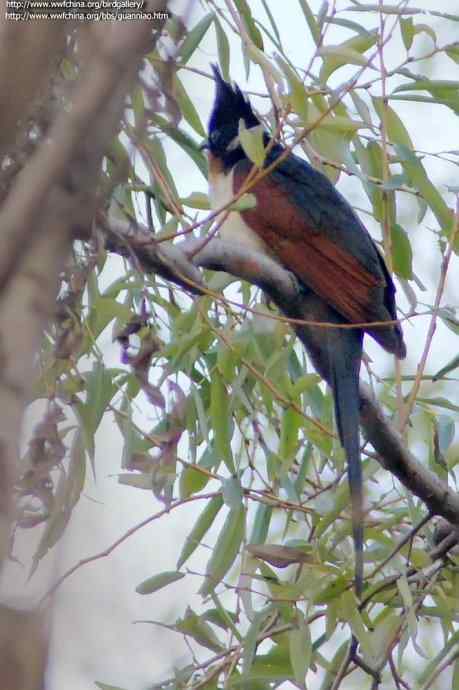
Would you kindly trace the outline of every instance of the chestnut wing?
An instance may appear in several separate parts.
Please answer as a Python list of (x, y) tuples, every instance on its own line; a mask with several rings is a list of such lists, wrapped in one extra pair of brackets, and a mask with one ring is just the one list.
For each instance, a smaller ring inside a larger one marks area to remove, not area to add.
[[(243, 218), (264, 241), (275, 256), (305, 284), (350, 322), (357, 323), (395, 318), (394, 288), (380, 255), (370, 236), (352, 209), (325, 176), (315, 170), (300, 158), (291, 155), (251, 190), (256, 196), (258, 206), (242, 213)], [(234, 167), (234, 192), (239, 190), (252, 166), (249, 160), (242, 160)]]

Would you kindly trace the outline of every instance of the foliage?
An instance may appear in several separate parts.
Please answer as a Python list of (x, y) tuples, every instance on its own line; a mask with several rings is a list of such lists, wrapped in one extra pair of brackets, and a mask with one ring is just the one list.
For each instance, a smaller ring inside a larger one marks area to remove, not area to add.
[[(412, 530), (427, 513), (423, 504), (386, 479), (370, 448), (362, 454), (367, 482), (366, 547), (366, 592), (360, 605), (352, 594), (353, 570), (348, 493), (343, 454), (335, 434), (330, 397), (287, 326), (252, 286), (206, 270), (208, 294), (198, 297), (154, 274), (144, 274), (129, 253), (115, 260), (109, 232), (76, 243), (72, 262), (63, 278), (56, 320), (43, 342), (35, 398), (47, 401), (47, 412), (27, 448), (20, 493), (40, 500), (40, 509), (23, 500), (17, 524), (24, 528), (45, 524), (34, 565), (59, 541), (84, 488), (85, 472), (97, 472), (95, 435), (105, 415), (113, 416), (123, 440), (120, 481), (133, 490), (149, 490), (166, 507), (177, 511), (184, 502), (202, 497), (200, 511), (180, 551), (176, 570), (154, 574), (134, 589), (147, 596), (183, 578), (196, 562), (201, 573), (202, 608), (162, 624), (187, 637), (198, 657), (155, 688), (237, 688), (306, 687), (304, 678), (322, 689), (344, 687), (344, 677), (351, 669), (359, 687), (371, 687), (372, 679), (345, 659), (351, 632), (359, 641), (362, 662), (382, 673), (381, 687), (436, 687), (437, 673), (452, 665), (459, 678), (457, 615), (457, 557), (434, 563), (428, 553), (432, 527)], [(406, 295), (405, 312), (423, 314), (423, 356), (417, 368), (411, 359), (399, 380), (392, 371), (382, 379), (378, 360), (366, 366), (382, 403), (406, 436), (407, 442), (439, 477), (454, 482), (458, 453), (454, 442), (458, 408), (451, 381), (459, 360), (435, 362), (436, 382), (427, 376), (426, 365), (437, 321), (457, 338), (459, 322), (442, 299), (453, 248), (459, 247), (453, 210), (455, 189), (445, 189), (457, 173), (459, 151), (427, 152), (430, 142), (418, 142), (416, 125), (401, 104), (431, 109), (433, 123), (440, 109), (448, 109), (451, 119), (459, 114), (458, 43), (445, 39), (458, 16), (433, 12), (435, 19), (405, 5), (326, 3), (319, 10), (300, 0), (305, 52), (303, 64), (294, 64), (269, 2), (260, 16), (244, 0), (222, 3), (205, 0), (206, 13), (187, 30), (172, 16), (164, 29), (179, 44), (172, 64), (164, 46), (147, 55), (142, 81), (133, 89), (121, 132), (107, 156), (101, 187), (107, 217), (147, 223), (158, 243), (179, 239), (184, 232), (202, 238), (209, 230), (206, 189), (207, 162), (199, 145), (205, 133), (204, 119), (186, 79), (203, 42), (214, 40), (222, 73), (229, 77), (231, 51), (241, 49), (248, 78), (261, 70), (272, 99), (254, 99), (272, 130), (279, 128), (285, 141), (292, 143), (335, 182), (353, 176), (365, 202), (368, 221)], [(440, 275), (438, 286), (418, 303), (418, 294), (429, 277), (416, 275), (415, 247), (434, 258)], [(437, 621), (445, 644), (434, 659), (424, 637), (432, 620)], [(120, 364), (108, 367), (103, 355), (108, 328), (120, 345)], [(192, 193), (181, 193), (183, 167), (198, 170), (202, 184)], [(217, 519), (220, 530), (210, 555), (200, 547)], [(244, 147), (261, 163), (258, 144), (244, 131)], [(437, 58), (447, 67), (447, 79), (433, 77)], [(180, 165), (170, 166), (171, 141), (180, 153)], [(432, 163), (444, 165), (445, 177), (439, 185)], [(208, 75), (199, 77), (203, 90), (210, 86)]]

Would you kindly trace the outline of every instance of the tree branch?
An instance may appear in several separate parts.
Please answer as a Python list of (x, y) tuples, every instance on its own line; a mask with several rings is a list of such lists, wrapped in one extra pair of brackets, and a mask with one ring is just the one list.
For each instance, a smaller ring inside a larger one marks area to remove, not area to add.
[[(323, 341), (319, 334), (326, 327), (341, 327), (340, 318), (317, 296), (304, 290), (292, 274), (270, 258), (255, 251), (235, 246), (218, 239), (213, 239), (200, 250), (201, 240), (188, 239), (177, 244), (163, 243), (157, 245), (147, 229), (140, 227), (134, 231), (121, 223), (110, 223), (113, 232), (110, 238), (110, 247), (128, 256), (134, 256), (145, 271), (157, 273), (196, 294), (203, 294), (207, 292), (197, 267), (226, 272), (260, 287), (292, 322), (292, 326), (308, 352), (317, 370), (326, 381), (330, 378), (323, 356)], [(364, 435), (378, 453), (378, 460), (383, 468), (391, 472), (412, 493), (420, 498), (432, 515), (441, 515), (452, 524), (459, 525), (459, 495), (425, 466), (421, 464), (405, 446), (397, 430), (393, 427), (372, 395), (367, 385), (361, 383), (360, 389), (361, 405), (360, 421)]]
[[(38, 144), (34, 153), (16, 176), (0, 211), (0, 395), (0, 567), (7, 558), (10, 546), (10, 527), (14, 518), (13, 489), (19, 469), (18, 457), (24, 412), (30, 399), (36, 359), (46, 326), (54, 313), (60, 282), (59, 278), (69, 255), (72, 240), (81, 228), (91, 224), (97, 202), (97, 191), (104, 154), (119, 126), (126, 94), (136, 76), (142, 54), (152, 46), (152, 26), (147, 22), (120, 22), (107, 27), (84, 27), (88, 41), (79, 53), (82, 57), (80, 73), (68, 110), (62, 109), (57, 115), (44, 140)], [(43, 686), (48, 644), (44, 614), (19, 613), (4, 607), (0, 612), (0, 658), (3, 680), (9, 690), (33, 690)], [(52, 31), (47, 31), (49, 44), (43, 47), (39, 41), (34, 42), (38, 68), (44, 57), (57, 55), (62, 45)], [(21, 63), (22, 55), (11, 49), (7, 56), (0, 49), (0, 84), (6, 82), (4, 61)], [(28, 83), (30, 88), (20, 102), (26, 115), (37, 94), (32, 69)], [(2, 119), (11, 131), (17, 123), (17, 98), (8, 117), (2, 112)], [(168, 0), (155, 0), (153, 9), (165, 9)], [(47, 109), (51, 119), (53, 97), (48, 93)], [(28, 64), (33, 58), (33, 49), (27, 56)], [(5, 142), (0, 134), (0, 149)]]

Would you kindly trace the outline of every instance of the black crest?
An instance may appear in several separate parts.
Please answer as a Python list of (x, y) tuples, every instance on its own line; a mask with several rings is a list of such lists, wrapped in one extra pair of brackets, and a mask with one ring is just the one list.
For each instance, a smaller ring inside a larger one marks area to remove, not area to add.
[(233, 86), (224, 80), (217, 66), (211, 65), (215, 76), (216, 89), (214, 105), (209, 121), (208, 128), (209, 137), (208, 142), (208, 147), (213, 154), (223, 158), (227, 152), (227, 147), (235, 138), (238, 134), (239, 120), (243, 120), (248, 129), (261, 123), (253, 112), (250, 102), (246, 99), (237, 85)]

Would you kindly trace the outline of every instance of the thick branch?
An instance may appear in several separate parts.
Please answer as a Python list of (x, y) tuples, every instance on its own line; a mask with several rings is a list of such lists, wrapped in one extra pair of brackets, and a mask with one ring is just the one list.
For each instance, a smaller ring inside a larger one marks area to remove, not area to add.
[[(39, 145), (32, 157), (17, 176), (0, 211), (0, 364), (0, 556), (0, 567), (8, 555), (10, 526), (13, 519), (13, 489), (18, 469), (18, 452), (24, 412), (30, 397), (36, 358), (46, 325), (54, 313), (59, 286), (59, 276), (67, 261), (72, 239), (80, 226), (91, 222), (97, 201), (96, 194), (104, 152), (118, 128), (126, 94), (136, 74), (143, 51), (147, 49), (152, 27), (146, 22), (126, 22), (107, 27), (81, 72), (70, 108), (59, 113), (50, 129), (48, 138)], [(0, 614), (0, 655), (2, 678), (10, 690), (33, 690), (43, 686), (47, 652), (47, 636), (44, 630), (43, 615), (21, 614), (5, 609)], [(167, 0), (158, 0), (154, 9), (164, 9)], [(15, 110), (7, 121), (11, 127), (16, 117)], [(0, 82), (3, 73), (0, 64)], [(36, 94), (32, 88), (30, 98)], [(17, 627), (11, 624), (18, 619)]]
[[(144, 270), (158, 273), (189, 289), (196, 294), (205, 293), (201, 275), (196, 275), (196, 266), (226, 272), (261, 287), (289, 318), (309, 322), (303, 324), (291, 323), (306, 348), (317, 370), (326, 380), (330, 377), (322, 355), (323, 341), (321, 334), (325, 326), (315, 326), (310, 324), (319, 322), (340, 325), (340, 319), (321, 299), (301, 288), (292, 274), (268, 257), (252, 250), (233, 246), (221, 240), (213, 239), (200, 250), (203, 240), (189, 239), (174, 245), (164, 243), (156, 245), (146, 229), (133, 232), (119, 224), (116, 229), (118, 249), (123, 248), (123, 253), (134, 255)], [(398, 478), (404, 486), (425, 503), (430, 513), (440, 515), (453, 524), (459, 525), (459, 495), (427, 468), (415, 459), (387, 418), (365, 384), (361, 384), (361, 424), (364, 435), (377, 452), (380, 464)], [(177, 274), (173, 275), (175, 267), (180, 267)]]

